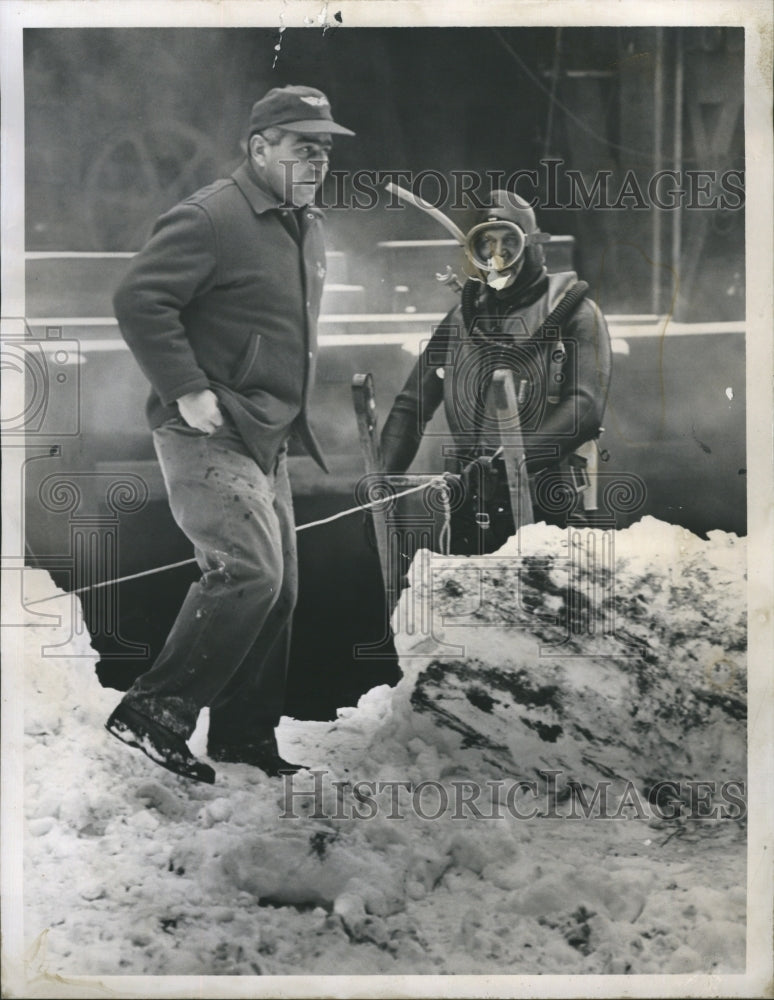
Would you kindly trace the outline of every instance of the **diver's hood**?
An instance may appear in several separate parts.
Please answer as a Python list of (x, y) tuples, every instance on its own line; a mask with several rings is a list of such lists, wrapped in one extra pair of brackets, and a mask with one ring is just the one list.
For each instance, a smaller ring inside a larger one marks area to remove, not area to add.
[(499, 219), (515, 223), (527, 234), (538, 233), (539, 229), (533, 209), (528, 202), (516, 194), (503, 190), (495, 190), (490, 193), (490, 207), (485, 208), (483, 213), (485, 217)]

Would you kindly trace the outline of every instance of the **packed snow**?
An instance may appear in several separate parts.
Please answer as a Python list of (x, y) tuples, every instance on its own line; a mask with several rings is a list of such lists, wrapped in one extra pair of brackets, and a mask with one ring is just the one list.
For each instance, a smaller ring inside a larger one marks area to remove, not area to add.
[[(715, 531), (705, 542), (685, 530), (648, 518), (624, 531), (576, 533), (532, 525), (492, 556), (464, 560), (420, 552), (394, 621), (404, 677), (395, 688), (376, 687), (332, 722), (283, 721), (277, 733), (283, 754), (310, 767), (291, 779), (271, 779), (249, 766), (218, 764), (215, 786), (196, 784), (174, 776), (113, 739), (102, 727), (120, 694), (100, 686), (76, 599), (65, 595), (37, 608), (62, 618), (57, 627), (29, 611), (25, 632), (24, 793), (25, 811), (24, 934), (30, 966), (47, 976), (180, 975), (739, 973), (745, 967), (745, 560), (745, 540)], [(46, 572), (25, 573), (27, 601), (57, 592)], [(190, 744), (203, 757), (206, 745), (206, 711)]]

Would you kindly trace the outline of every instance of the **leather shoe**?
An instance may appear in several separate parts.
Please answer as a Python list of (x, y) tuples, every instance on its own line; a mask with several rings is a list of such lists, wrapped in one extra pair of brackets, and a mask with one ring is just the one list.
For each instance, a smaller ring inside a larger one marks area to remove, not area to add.
[(218, 742), (208, 742), (208, 756), (216, 762), (233, 763), (242, 763), (257, 767), (271, 777), (277, 777), (285, 773), (295, 773), (302, 769), (305, 765), (293, 764), (283, 759), (279, 754), (274, 734), (270, 736), (249, 742), (231, 744)]
[(139, 749), (147, 755), (151, 760), (174, 773), (192, 780), (210, 784), (215, 783), (215, 772), (213, 768), (193, 756), (183, 738), (122, 702), (117, 707), (106, 722), (106, 730), (125, 744)]

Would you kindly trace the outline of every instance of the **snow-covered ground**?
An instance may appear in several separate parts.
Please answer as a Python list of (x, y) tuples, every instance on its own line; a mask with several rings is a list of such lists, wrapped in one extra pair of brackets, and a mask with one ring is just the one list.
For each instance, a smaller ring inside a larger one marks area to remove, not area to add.
[[(614, 537), (596, 531), (575, 538), (557, 529), (531, 525), (497, 554), (472, 561), (421, 554), (395, 620), (404, 678), (396, 688), (376, 688), (329, 724), (282, 720), (280, 750), (311, 767), (288, 783), (244, 766), (219, 764), (214, 787), (185, 782), (114, 740), (102, 728), (119, 695), (98, 685), (88, 636), (71, 627), (72, 597), (38, 606), (61, 615), (61, 626), (33, 624), (25, 629), (24, 794), (24, 937), (29, 968), (48, 977), (100, 976), (742, 973), (745, 967), (746, 829), (744, 818), (746, 629), (744, 540), (717, 532), (704, 542), (682, 529), (647, 519)], [(29, 601), (54, 592), (48, 574), (29, 572), (24, 584)], [(207, 716), (204, 712), (191, 747), (204, 755)]]

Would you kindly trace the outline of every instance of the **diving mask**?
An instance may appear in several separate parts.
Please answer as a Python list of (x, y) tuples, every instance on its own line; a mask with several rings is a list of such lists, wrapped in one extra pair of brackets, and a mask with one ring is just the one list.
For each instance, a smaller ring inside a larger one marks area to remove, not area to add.
[[(434, 218), (452, 234), (488, 285), (496, 290), (501, 290), (514, 282), (523, 265), (526, 248), (530, 245), (546, 243), (551, 239), (550, 235), (539, 231), (530, 205), (518, 196), (505, 191), (492, 191), (492, 207), (487, 211), (492, 212), (485, 221), (475, 226), (465, 235), (459, 227), (441, 211), (407, 190), (389, 182), (385, 189), (397, 195), (400, 199), (421, 209)], [(527, 229), (510, 219), (497, 217), (502, 214), (515, 216), (523, 222)]]
[(483, 274), (488, 285), (498, 290), (504, 288), (514, 280), (523, 266), (525, 250), (528, 245), (549, 242), (550, 235), (537, 231), (528, 234), (515, 222), (491, 217), (485, 221), (473, 227), (465, 237), (465, 251), (470, 260)]

